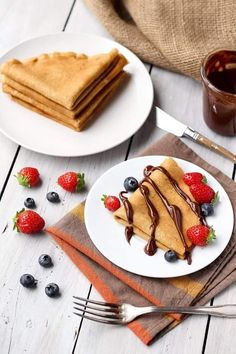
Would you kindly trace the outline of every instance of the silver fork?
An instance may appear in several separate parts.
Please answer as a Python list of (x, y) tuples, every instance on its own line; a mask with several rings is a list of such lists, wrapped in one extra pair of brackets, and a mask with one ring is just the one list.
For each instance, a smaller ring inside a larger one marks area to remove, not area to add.
[(72, 297), (77, 301), (73, 301), (74, 307), (75, 312), (72, 312), (76, 315), (93, 321), (98, 322), (109, 324), (120, 324), (118, 325), (126, 324), (130, 322), (136, 318), (143, 315), (151, 313), (174, 313), (185, 314), (208, 315), (219, 317), (236, 318), (236, 304), (223, 305), (217, 306), (186, 307), (167, 306), (159, 307), (155, 306), (141, 307), (137, 307), (127, 303), (119, 304), (104, 302), (87, 299), (80, 297), (74, 296)]

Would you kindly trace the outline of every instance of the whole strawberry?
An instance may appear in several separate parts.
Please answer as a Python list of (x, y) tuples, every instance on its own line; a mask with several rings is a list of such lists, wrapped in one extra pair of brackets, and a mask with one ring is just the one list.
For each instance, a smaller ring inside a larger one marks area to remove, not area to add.
[(43, 218), (37, 213), (35, 211), (22, 209), (21, 211), (17, 212), (14, 218), (13, 219), (14, 225), (13, 229), (17, 229), (17, 231), (26, 234), (31, 234), (40, 232), (44, 227), (45, 226), (45, 222)]
[(190, 227), (187, 231), (187, 236), (191, 242), (195, 245), (200, 246), (205, 246), (216, 238), (214, 229), (203, 225), (197, 225)]
[(192, 184), (190, 187), (190, 191), (194, 198), (199, 204), (208, 203), (216, 203), (218, 199), (218, 191), (216, 194), (215, 192), (210, 186), (203, 183), (200, 183), (196, 184)]
[(103, 195), (101, 199), (103, 201), (105, 208), (107, 208), (109, 211), (114, 212), (120, 207), (120, 200), (115, 196), (111, 196)]
[(183, 177), (183, 181), (189, 186), (191, 186), (193, 184), (203, 183), (207, 183), (207, 181), (206, 177), (201, 174), (202, 173), (196, 172), (188, 172), (190, 173), (185, 173)]
[(72, 192), (77, 192), (81, 191), (84, 187), (85, 186), (84, 173), (68, 172), (58, 177), (58, 183), (61, 187), (67, 191)]
[(38, 172), (37, 168), (31, 167), (24, 167), (17, 173), (16, 177), (20, 185), (27, 187), (29, 187), (29, 188), (38, 184), (40, 179), (39, 176), (39, 170)]

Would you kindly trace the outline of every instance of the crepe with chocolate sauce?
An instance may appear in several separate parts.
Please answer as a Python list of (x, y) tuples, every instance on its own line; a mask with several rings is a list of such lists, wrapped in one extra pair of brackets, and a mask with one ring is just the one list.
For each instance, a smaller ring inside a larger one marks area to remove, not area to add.
[[(186, 250), (191, 250), (192, 244), (188, 238), (186, 232), (188, 228), (201, 223), (199, 216), (196, 212), (193, 211), (189, 204), (176, 190), (171, 182), (172, 179), (176, 182), (178, 186), (190, 200), (194, 202), (194, 200), (189, 190), (189, 187), (184, 183), (182, 178), (184, 173), (176, 161), (171, 158), (167, 158), (161, 165), (169, 174), (171, 178), (168, 178), (166, 174), (162, 171), (157, 169), (150, 170), (149, 178), (153, 181), (167, 201), (169, 205), (178, 207), (181, 212), (181, 217), (180, 224), (184, 240), (182, 239), (177, 227), (165, 204), (151, 184), (149, 182), (145, 181), (141, 184), (147, 187), (149, 192), (148, 195), (149, 199), (158, 213), (158, 219), (155, 231), (155, 242), (158, 247), (164, 250), (172, 250), (176, 252), (179, 258), (183, 259), (186, 258)], [(133, 210), (133, 220), (132, 225), (134, 233), (146, 240), (149, 241), (151, 236), (152, 222), (148, 208), (144, 197), (139, 188), (128, 198)], [(127, 226), (131, 225), (128, 221), (127, 214), (124, 206), (123, 205), (113, 214), (116, 221)]]

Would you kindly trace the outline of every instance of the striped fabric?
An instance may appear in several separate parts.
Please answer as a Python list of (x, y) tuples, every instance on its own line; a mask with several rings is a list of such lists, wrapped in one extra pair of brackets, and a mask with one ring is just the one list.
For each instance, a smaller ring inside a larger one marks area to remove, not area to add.
[[(236, 280), (236, 238), (235, 229), (229, 243), (225, 250), (216, 261), (204, 269), (189, 276), (166, 279), (160, 279), (148, 278), (130, 273), (114, 265), (101, 254), (92, 243), (86, 230), (83, 217), (84, 209), (84, 202), (76, 207), (55, 224), (47, 229), (54, 239), (89, 280), (107, 302), (128, 302), (140, 306), (146, 306), (152, 304), (159, 306), (166, 305), (175, 305), (184, 306), (205, 304), (214, 296)], [(164, 155), (178, 157), (192, 162), (202, 167), (214, 176), (223, 186), (227, 192), (235, 210), (236, 204), (236, 185), (233, 181), (218, 170), (203, 160), (177, 138), (169, 134), (147, 149), (143, 155)], [(174, 314), (166, 316), (155, 314), (131, 322), (128, 326), (145, 344), (149, 345), (155, 339), (169, 331), (183, 320), (180, 315)]]

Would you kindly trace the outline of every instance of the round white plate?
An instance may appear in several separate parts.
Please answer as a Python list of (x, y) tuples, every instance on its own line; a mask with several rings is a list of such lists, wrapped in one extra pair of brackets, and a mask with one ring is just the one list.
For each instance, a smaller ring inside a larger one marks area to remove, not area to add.
[(220, 201), (216, 207), (214, 216), (208, 217), (207, 221), (216, 231), (217, 239), (211, 244), (205, 247), (195, 247), (192, 256), (192, 264), (188, 266), (187, 261), (179, 260), (174, 263), (168, 263), (164, 258), (164, 252), (159, 248), (154, 256), (147, 256), (143, 250), (146, 243), (144, 240), (137, 236), (132, 237), (130, 244), (126, 241), (124, 230), (124, 226), (116, 222), (113, 217), (112, 213), (105, 209), (101, 201), (102, 194), (113, 195), (118, 195), (123, 188), (123, 181), (128, 176), (133, 176), (140, 180), (143, 178), (142, 172), (145, 166), (150, 165), (158, 166), (164, 160), (165, 156), (146, 156), (129, 160), (121, 163), (110, 169), (98, 179), (89, 192), (85, 206), (85, 223), (89, 234), (92, 241), (100, 252), (113, 263), (126, 270), (141, 275), (151, 277), (164, 278), (181, 276), (195, 272), (205, 267), (215, 260), (223, 252), (231, 237), (233, 228), (234, 220), (233, 210), (228, 196), (223, 188), (215, 178), (206, 171), (196, 165), (181, 159), (174, 158), (183, 170), (187, 172), (199, 171), (206, 176), (209, 184), (215, 191), (219, 191)]
[(0, 64), (11, 58), (23, 59), (45, 53), (56, 51), (68, 51), (83, 52), (89, 55), (106, 52), (116, 47), (127, 59), (129, 62), (125, 69), (130, 75), (130, 77), (119, 91), (89, 127), (82, 132), (76, 132), (27, 109), (14, 102), (4, 93), (0, 92), (0, 131), (13, 141), (31, 150), (49, 155), (60, 156), (82, 156), (101, 152), (111, 148), (121, 143), (130, 137), (140, 128), (147, 118), (152, 106), (153, 98), (153, 86), (149, 75), (145, 67), (139, 59), (129, 50), (123, 46), (111, 40), (101, 37), (83, 34), (61, 33), (58, 34), (48, 35), (28, 40), (18, 45), (5, 54), (0, 60)]

